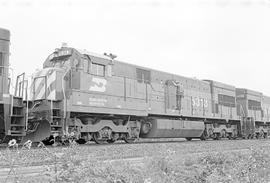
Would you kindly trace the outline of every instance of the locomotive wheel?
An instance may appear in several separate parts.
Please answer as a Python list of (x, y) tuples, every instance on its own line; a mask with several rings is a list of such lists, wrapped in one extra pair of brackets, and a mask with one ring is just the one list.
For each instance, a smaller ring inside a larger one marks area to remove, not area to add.
[(226, 138), (227, 134), (225, 129), (223, 129), (222, 131), (221, 129), (220, 136), (222, 138)]
[(110, 143), (110, 144), (115, 142), (115, 140), (114, 139), (110, 139), (106, 141), (109, 143)]
[(187, 141), (191, 141), (192, 139), (192, 137), (187, 137), (186, 139)]
[(234, 141), (237, 137), (237, 130), (235, 128), (232, 133), (232, 138)]
[(232, 138), (232, 133), (228, 133), (228, 139), (231, 140)]
[(127, 143), (134, 143), (135, 139), (136, 138), (127, 139), (129, 138), (124, 138), (124, 141)]
[(107, 141), (101, 138), (99, 138), (99, 133), (94, 133), (93, 138), (94, 141), (98, 144), (105, 144)]
[(129, 135), (127, 135), (122, 139), (127, 143), (132, 143), (137, 139), (135, 138), (129, 138)]
[(79, 139), (75, 141), (79, 144), (85, 144), (86, 142), (86, 140), (84, 139)]
[(54, 142), (54, 140), (52, 136), (50, 136), (50, 137), (42, 141), (44, 144), (45, 145), (52, 145)]
[(220, 140), (220, 133), (214, 133), (214, 138), (212, 139), (216, 140)]

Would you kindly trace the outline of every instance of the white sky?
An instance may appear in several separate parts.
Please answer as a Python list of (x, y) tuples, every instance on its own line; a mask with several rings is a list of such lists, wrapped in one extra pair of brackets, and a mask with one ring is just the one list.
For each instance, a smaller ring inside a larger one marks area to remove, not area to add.
[(60, 47), (62, 42), (66, 42), (70, 46), (99, 53), (109, 52), (119, 55), (117, 59), (123, 61), (180, 75), (202, 79), (211, 79), (233, 85), (237, 87), (242, 87), (260, 91), (269, 96), (270, 94), (270, 0), (264, 0), (136, 0), (32, 0), (0, 0), (0, 27), (9, 29), (11, 33), (11, 65), (17, 73), (25, 71), (28, 75), (41, 67), (46, 58), (56, 47)]

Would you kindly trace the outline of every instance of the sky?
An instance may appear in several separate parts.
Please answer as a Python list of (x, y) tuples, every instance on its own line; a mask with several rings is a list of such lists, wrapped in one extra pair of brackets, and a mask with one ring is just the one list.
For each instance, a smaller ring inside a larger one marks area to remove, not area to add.
[(46, 57), (50, 54), (64, 42), (68, 44), (68, 46), (102, 54), (106, 52), (116, 54), (118, 60), (183, 76), (201, 79), (210, 79), (233, 85), (240, 88), (247, 88), (262, 92), (270, 97), (270, 0), (0, 0), (0, 27), (9, 29), (11, 33), (11, 50), (10, 63), (16, 74), (26, 72), (29, 76), (37, 69), (41, 69)]

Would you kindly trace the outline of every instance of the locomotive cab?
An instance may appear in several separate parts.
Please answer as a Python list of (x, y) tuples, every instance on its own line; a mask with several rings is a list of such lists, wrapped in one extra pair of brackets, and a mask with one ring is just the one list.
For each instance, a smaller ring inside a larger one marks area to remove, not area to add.
[(46, 59), (43, 69), (34, 73), (32, 77), (28, 99), (30, 100), (28, 122), (28, 126), (26, 138), (25, 136), (23, 141), (30, 140), (37, 142), (45, 139), (49, 139), (53, 136), (59, 136), (63, 134), (63, 116), (65, 107), (64, 106), (64, 99), (66, 96), (66, 82), (69, 71), (70, 64), (71, 50), (67, 49), (59, 50), (56, 51)]
[[(53, 136), (61, 136), (69, 132), (69, 123), (75, 123), (70, 119), (70, 115), (73, 119), (75, 114), (71, 111), (75, 111), (78, 109), (72, 109), (68, 104), (74, 101), (78, 104), (77, 93), (80, 95), (81, 91), (88, 92), (105, 92), (106, 89), (107, 79), (112, 76), (112, 60), (108, 57), (104, 56), (103, 58), (98, 57), (85, 51), (79, 51), (72, 48), (64, 47), (57, 49), (46, 59), (43, 65), (43, 69), (33, 74), (32, 79), (31, 88), (29, 94), (29, 99), (33, 102), (29, 111), (28, 131), (29, 133), (28, 137), (24, 138), (26, 140), (39, 141), (45, 138), (49, 139)], [(93, 97), (85, 100), (94, 105), (100, 105), (100, 102), (107, 102), (103, 99), (97, 100)], [(81, 121), (85, 121), (84, 117)]]

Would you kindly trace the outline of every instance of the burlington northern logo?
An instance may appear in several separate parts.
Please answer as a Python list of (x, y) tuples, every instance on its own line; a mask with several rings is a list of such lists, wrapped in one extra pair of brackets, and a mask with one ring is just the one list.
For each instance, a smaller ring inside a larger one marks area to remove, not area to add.
[(104, 92), (106, 91), (106, 88), (107, 80), (103, 79), (104, 78), (99, 78), (93, 77), (92, 80), (91, 84), (90, 82), (90, 86), (89, 90), (91, 91)]

